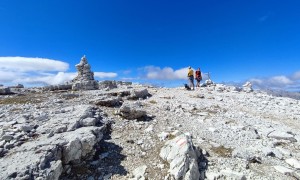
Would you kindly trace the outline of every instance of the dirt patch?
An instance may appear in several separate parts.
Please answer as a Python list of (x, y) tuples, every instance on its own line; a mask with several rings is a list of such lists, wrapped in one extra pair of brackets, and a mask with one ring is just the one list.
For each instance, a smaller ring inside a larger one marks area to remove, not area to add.
[(41, 96), (25, 95), (23, 96), (14, 96), (2, 99), (0, 99), (0, 104), (6, 105), (11, 104), (28, 104), (26, 103), (37, 104), (42, 102), (46, 99), (45, 98)]
[(222, 145), (223, 146), (213, 147), (210, 149), (219, 156), (224, 157), (231, 157), (233, 150), (234, 149), (228, 148), (227, 148)]

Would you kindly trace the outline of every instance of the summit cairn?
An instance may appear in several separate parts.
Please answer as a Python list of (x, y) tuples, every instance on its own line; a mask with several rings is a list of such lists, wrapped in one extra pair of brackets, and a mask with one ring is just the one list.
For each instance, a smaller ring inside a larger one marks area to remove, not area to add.
[(78, 74), (72, 81), (72, 90), (94, 90), (99, 88), (98, 82), (95, 80), (94, 79), (94, 74), (91, 70), (91, 66), (88, 64), (86, 56), (84, 55), (81, 59), (80, 63), (76, 65), (76, 67)]
[(243, 86), (243, 90), (244, 92), (248, 92), (248, 93), (253, 91), (251, 82), (247, 81)]

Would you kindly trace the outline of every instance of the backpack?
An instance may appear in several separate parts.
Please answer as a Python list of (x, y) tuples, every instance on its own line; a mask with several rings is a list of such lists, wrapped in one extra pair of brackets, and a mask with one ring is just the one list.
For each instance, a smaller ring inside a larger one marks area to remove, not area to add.
[(201, 81), (202, 80), (201, 71), (198, 71), (198, 69), (195, 73), (196, 79)]

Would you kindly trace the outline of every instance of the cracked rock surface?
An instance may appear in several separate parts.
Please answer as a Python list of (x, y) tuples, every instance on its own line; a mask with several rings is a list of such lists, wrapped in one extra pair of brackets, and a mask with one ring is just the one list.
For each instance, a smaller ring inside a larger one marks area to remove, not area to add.
[(194, 91), (187, 91), (182, 88), (159, 88), (127, 83), (116, 83), (113, 88), (83, 91), (73, 91), (69, 90), (48, 92), (43, 92), (39, 89), (24, 88), (21, 93), (0, 96), (0, 179), (134, 179), (204, 179), (299, 179), (300, 143), (300, 125), (299, 100), (281, 97), (276, 97), (260, 91), (238, 91), (239, 88), (218, 84), (214, 84), (199, 88)]

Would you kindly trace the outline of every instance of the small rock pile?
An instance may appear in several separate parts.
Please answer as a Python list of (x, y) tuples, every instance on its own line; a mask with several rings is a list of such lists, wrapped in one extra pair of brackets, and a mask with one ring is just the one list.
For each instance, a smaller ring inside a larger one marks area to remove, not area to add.
[(253, 91), (251, 82), (247, 81), (249, 82), (246, 82), (243, 86), (243, 91), (246, 92), (252, 92)]

